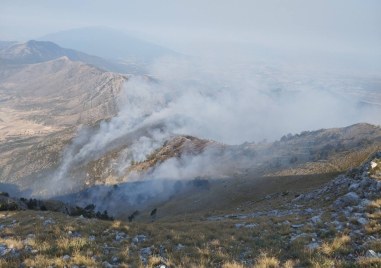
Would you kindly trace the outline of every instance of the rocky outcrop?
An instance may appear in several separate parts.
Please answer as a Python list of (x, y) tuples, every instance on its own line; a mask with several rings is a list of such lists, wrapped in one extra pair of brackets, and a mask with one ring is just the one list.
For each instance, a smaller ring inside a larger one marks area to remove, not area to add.
[[(254, 220), (261, 217), (277, 218), (279, 228), (290, 228), (289, 240), (290, 244), (297, 240), (310, 242), (305, 244), (305, 248), (312, 251), (322, 250), (323, 244), (327, 247), (329, 239), (333, 239), (332, 235), (344, 237), (352, 250), (350, 254), (337, 256), (353, 262), (366, 258), (379, 259), (381, 255), (376, 249), (368, 249), (381, 241), (381, 234), (379, 224), (381, 212), (380, 170), (375, 168), (381, 163), (381, 152), (377, 152), (360, 166), (352, 169), (315, 190), (299, 195), (289, 203), (278, 209), (241, 214), (232, 214), (207, 217), (211, 221), (221, 221), (229, 219), (238, 221), (245, 220)], [(282, 218), (291, 216), (307, 218), (309, 220), (295, 223), (288, 221), (279, 222)], [(245, 222), (235, 224), (236, 228), (246, 226)]]
[(378, 175), (371, 166), (371, 162), (381, 162), (381, 152), (377, 152), (370, 157), (364, 164), (357, 168), (350, 169), (346, 174), (340, 175), (335, 179), (323, 187), (319, 189), (299, 197), (295, 201), (325, 200), (334, 200), (332, 207), (338, 210), (351, 206), (355, 206), (365, 202), (363, 200), (373, 199), (380, 196), (380, 185), (381, 181), (378, 180)]

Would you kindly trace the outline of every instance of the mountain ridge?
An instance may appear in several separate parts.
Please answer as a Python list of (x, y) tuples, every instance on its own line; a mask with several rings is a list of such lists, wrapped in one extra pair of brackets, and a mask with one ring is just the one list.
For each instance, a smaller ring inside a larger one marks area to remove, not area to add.
[(41, 41), (31, 40), (24, 43), (19, 43), (13, 44), (2, 49), (0, 49), (0, 59), (3, 64), (30, 64), (48, 61), (60, 58), (65, 56), (74, 61), (78, 61), (95, 66), (104, 70), (119, 72), (126, 72), (134, 70), (126, 65), (125, 65), (105, 60), (97, 56), (90, 55), (73, 49), (64, 48), (50, 41)]
[(57, 43), (63, 46), (69, 47), (92, 54), (100, 56), (107, 59), (134, 61), (137, 61), (141, 64), (159, 57), (171, 55), (179, 55), (176, 52), (150, 42), (144, 41), (131, 35), (110, 28), (102, 27), (89, 27), (85, 28), (80, 28), (63, 31), (46, 35), (37, 39), (42, 40), (49, 40)]

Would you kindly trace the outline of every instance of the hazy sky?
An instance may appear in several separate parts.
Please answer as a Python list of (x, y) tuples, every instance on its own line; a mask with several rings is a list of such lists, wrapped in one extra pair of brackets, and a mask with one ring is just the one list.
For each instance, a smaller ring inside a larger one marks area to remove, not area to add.
[(57, 31), (87, 26), (107, 26), (136, 34), (171, 48), (184, 52), (203, 47), (207, 44), (254, 43), (269, 46), (278, 46), (296, 48), (322, 49), (336, 52), (373, 54), (381, 55), (381, 0), (321, 0), (317, 1), (295, 0), (286, 1), (282, 0), (240, 0), (236, 1), (218, 0), (200, 1), (162, 0), (158, 1), (140, 0), (136, 1), (116, 0), (103, 1), (95, 0), (67, 0), (63, 1), (23, 0), (2, 0), (0, 4), (0, 40), (24, 40), (34, 38)]

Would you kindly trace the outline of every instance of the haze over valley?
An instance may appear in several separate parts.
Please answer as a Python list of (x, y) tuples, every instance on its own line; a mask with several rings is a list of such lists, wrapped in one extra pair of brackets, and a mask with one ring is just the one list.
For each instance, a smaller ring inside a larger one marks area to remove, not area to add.
[[(204, 3), (178, 3), (167, 1), (161, 5), (148, 0), (152, 10), (143, 9), (143, 3), (114, 1), (109, 6), (99, 1), (56, 3), (6, 1), (0, 5), (0, 139), (0, 245), (0, 266), (66, 267), (322, 267), (323, 263), (333, 267), (379, 267), (381, 258), (380, 216), (381, 162), (381, 35), (378, 27), (380, 6), (376, 1), (346, 1), (311, 3), (296, 0), (287, 5), (274, 0), (267, 2), (242, 0), (235, 6), (228, 1)], [(73, 18), (69, 21), (62, 17), (63, 10)], [(46, 26), (39, 23), (38, 16), (44, 19)]]

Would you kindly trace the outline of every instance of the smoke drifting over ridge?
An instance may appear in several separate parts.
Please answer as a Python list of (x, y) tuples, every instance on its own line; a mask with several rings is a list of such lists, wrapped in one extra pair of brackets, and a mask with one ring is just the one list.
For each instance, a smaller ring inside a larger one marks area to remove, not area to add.
[[(240, 144), (246, 141), (274, 140), (289, 132), (293, 133), (322, 128), (343, 126), (359, 122), (366, 122), (379, 124), (380, 120), (376, 113), (377, 107), (366, 107), (362, 110), (358, 108), (358, 103), (370, 92), (377, 89), (379, 84), (369, 88), (362, 80), (350, 79), (344, 76), (314, 72), (302, 72), (279, 67), (268, 66), (261, 64), (223, 62), (214, 64), (188, 62), (166, 59), (156, 63), (151, 69), (151, 73), (159, 79), (160, 86), (150, 85), (134, 80), (126, 84), (127, 99), (131, 89), (142, 88), (149, 91), (149, 95), (155, 94), (165, 98), (168, 102), (164, 109), (154, 107), (151, 114), (146, 118), (145, 122), (165, 121), (167, 126), (173, 126), (173, 122), (181, 122), (170, 129), (176, 134), (187, 134), (218, 141), (229, 144)], [(378, 94), (374, 101), (380, 104), (381, 98)], [(362, 91), (363, 96), (352, 94), (355, 90), (358, 95)]]
[[(321, 73), (303, 72), (260, 64), (226, 63), (211, 64), (182, 59), (165, 58), (158, 61), (151, 67), (151, 77), (130, 76), (119, 100), (119, 114), (110, 120), (102, 122), (97, 130), (82, 128), (70, 146), (64, 152), (61, 166), (54, 175), (47, 192), (50, 197), (74, 188), (86, 178), (70, 178), (69, 174), (73, 167), (85, 164), (117, 146), (120, 139), (129, 144), (118, 161), (116, 169), (122, 174), (133, 161), (144, 161), (149, 154), (161, 146), (173, 135), (191, 135), (228, 144), (240, 144), (246, 141), (278, 140), (284, 134), (331, 127), (338, 127), (360, 122), (380, 124), (379, 105), (358, 105), (369, 92), (376, 92), (367, 79), (350, 78), (340, 75), (328, 75)], [(205, 173), (207, 167), (213, 168), (212, 159), (207, 152), (197, 157), (185, 159), (180, 162), (175, 159), (168, 160), (149, 175), (149, 179), (178, 179), (196, 177), (201, 171)], [(163, 192), (163, 185), (156, 182), (151, 186)], [(377, 93), (375, 103), (381, 103)], [(150, 188), (150, 195), (155, 196), (155, 191)], [(148, 189), (146, 184), (143, 189)]]

